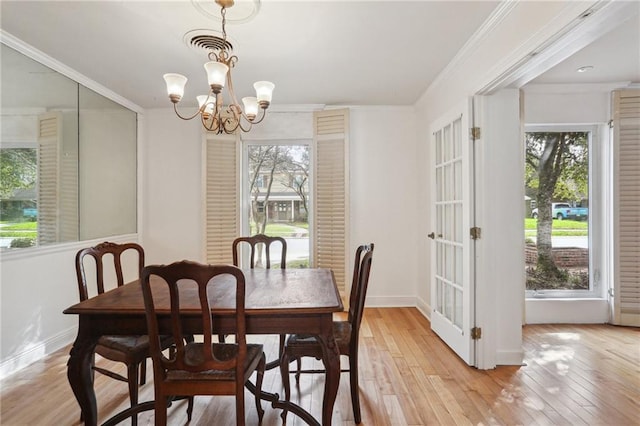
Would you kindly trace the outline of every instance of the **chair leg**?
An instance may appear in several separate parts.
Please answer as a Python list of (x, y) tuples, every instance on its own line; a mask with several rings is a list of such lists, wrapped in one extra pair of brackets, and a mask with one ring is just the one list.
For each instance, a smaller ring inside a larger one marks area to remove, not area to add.
[[(138, 371), (139, 363), (133, 363), (127, 366), (128, 373), (127, 374), (130, 401), (132, 407), (138, 404)], [(137, 413), (131, 417), (131, 426), (137, 426)]]
[(194, 396), (190, 396), (188, 399), (188, 405), (187, 409), (188, 421), (191, 421), (192, 417), (193, 410), (194, 404)]
[(297, 385), (299, 385), (300, 381), (301, 363), (301, 358), (296, 358), (297, 365), (297, 369), (296, 374), (295, 376)]
[(141, 386), (145, 384), (146, 382), (146, 369), (147, 359), (145, 358), (140, 364), (140, 378), (139, 385)]
[(358, 356), (357, 351), (349, 356), (350, 372), (350, 385), (352, 404), (354, 416), (354, 421), (357, 425), (361, 423), (361, 414), (359, 396), (358, 373)]
[(285, 334), (281, 334), (280, 337), (279, 346), (278, 359), (282, 359), (282, 356), (284, 352), (284, 349), (286, 340), (286, 336)]
[(155, 396), (154, 408), (155, 418), (155, 426), (166, 426), (167, 422), (167, 398), (163, 395), (157, 393), (156, 391)]
[(263, 353), (257, 368), (256, 387), (255, 398), (257, 413), (258, 411), (259, 424), (262, 424), (263, 417), (264, 415), (264, 411), (261, 405), (261, 397), (262, 387), (266, 362), (266, 357), (264, 353)]
[[(289, 370), (289, 366), (290, 360), (287, 354), (283, 353), (283, 354), (280, 360), (280, 369), (282, 381), (285, 393), (285, 401), (290, 401), (290, 381), (289, 377), (290, 373)], [(287, 410), (283, 409), (281, 416), (284, 425), (286, 424)]]
[(236, 426), (245, 426), (245, 420), (244, 397), (244, 385), (240, 389), (236, 389)]

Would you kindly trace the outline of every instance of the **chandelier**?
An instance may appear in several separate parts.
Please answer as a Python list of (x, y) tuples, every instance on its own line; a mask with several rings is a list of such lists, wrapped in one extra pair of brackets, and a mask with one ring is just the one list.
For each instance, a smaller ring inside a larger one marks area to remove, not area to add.
[[(234, 0), (214, 0), (221, 7), (222, 25), (222, 38), (215, 36), (211, 36), (206, 43), (199, 43), (212, 51), (208, 55), (209, 61), (204, 65), (207, 75), (210, 88), (207, 95), (197, 96), (199, 108), (193, 116), (183, 116), (178, 110), (177, 105), (183, 96), (187, 78), (181, 74), (169, 73), (164, 75), (169, 97), (174, 106), (174, 110), (177, 116), (185, 121), (200, 116), (203, 127), (207, 130), (219, 134), (232, 134), (238, 129), (247, 132), (251, 129), (252, 125), (260, 123), (264, 118), (271, 101), (274, 84), (267, 81), (259, 81), (254, 84), (257, 96), (242, 98), (244, 109), (240, 105), (235, 96), (231, 75), (231, 70), (238, 60), (237, 56), (231, 54), (232, 46), (227, 40), (226, 27), (226, 10), (234, 5)], [(226, 83), (230, 103), (224, 106), (223, 91)]]

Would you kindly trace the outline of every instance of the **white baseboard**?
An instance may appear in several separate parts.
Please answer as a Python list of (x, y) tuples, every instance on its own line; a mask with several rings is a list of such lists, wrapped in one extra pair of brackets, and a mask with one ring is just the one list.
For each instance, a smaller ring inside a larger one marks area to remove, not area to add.
[(416, 297), (366, 297), (366, 307), (416, 307)]
[(498, 350), (496, 353), (496, 365), (514, 365), (519, 366), (523, 365), (524, 353), (522, 350), (518, 351), (502, 351)]
[(430, 305), (420, 298), (417, 298), (417, 302), (416, 306), (419, 311), (430, 321), (430, 315), (431, 309)]
[(44, 341), (34, 343), (27, 348), (3, 361), (0, 364), (0, 380), (8, 376), (17, 372), (31, 364), (56, 351), (67, 346), (73, 342), (77, 334), (77, 325), (56, 335)]

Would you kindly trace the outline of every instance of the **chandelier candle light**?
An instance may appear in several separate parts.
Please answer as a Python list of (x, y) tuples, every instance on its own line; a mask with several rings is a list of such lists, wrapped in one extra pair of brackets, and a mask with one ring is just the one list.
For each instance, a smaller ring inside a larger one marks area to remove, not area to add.
[[(207, 73), (210, 89), (208, 94), (197, 96), (199, 108), (194, 115), (186, 117), (178, 112), (177, 105), (183, 96), (187, 78), (181, 74), (169, 73), (164, 75), (168, 94), (177, 115), (184, 120), (190, 120), (200, 115), (203, 126), (208, 130), (220, 134), (232, 134), (238, 129), (248, 132), (253, 124), (261, 123), (271, 102), (274, 84), (267, 81), (259, 81), (255, 83), (256, 97), (246, 97), (242, 98), (244, 109), (239, 105), (234, 92), (231, 76), (231, 71), (238, 59), (236, 55), (229, 55), (232, 48), (231, 44), (227, 41), (226, 28), (226, 10), (234, 4), (234, 0), (214, 0), (221, 7), (222, 25), (222, 39), (216, 36), (212, 37), (213, 42), (207, 46), (211, 51), (208, 55), (209, 61), (204, 66)], [(225, 107), (222, 92), (226, 84), (229, 93), (230, 104)], [(260, 108), (262, 112), (260, 118), (256, 120)]]

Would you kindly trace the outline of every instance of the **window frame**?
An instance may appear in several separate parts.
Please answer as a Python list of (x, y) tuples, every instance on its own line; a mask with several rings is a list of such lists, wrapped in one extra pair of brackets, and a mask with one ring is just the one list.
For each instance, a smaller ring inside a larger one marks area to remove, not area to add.
[[(240, 231), (241, 235), (250, 235), (250, 230), (249, 215), (251, 207), (249, 193), (249, 183), (247, 178), (249, 167), (248, 151), (250, 146), (268, 146), (272, 145), (287, 146), (301, 146), (305, 145), (308, 147), (309, 161), (309, 196), (308, 203), (309, 215), (308, 219), (309, 227), (309, 264), (312, 268), (314, 264), (313, 253), (313, 249), (315, 231), (312, 226), (313, 198), (314, 183), (315, 179), (313, 149), (314, 140), (310, 138), (292, 139), (261, 139), (241, 138), (241, 150), (240, 169), (239, 173), (240, 179)], [(265, 176), (260, 176), (261, 185), (264, 184), (263, 180)], [(264, 209), (268, 208), (265, 203)], [(260, 186), (262, 189), (266, 186)]]
[[(525, 290), (525, 299), (568, 299), (591, 298), (604, 298), (608, 287), (606, 280), (610, 267), (606, 261), (611, 257), (607, 255), (610, 242), (609, 232), (606, 224), (610, 222), (610, 216), (605, 206), (610, 205), (611, 163), (611, 153), (603, 124), (525, 124), (523, 133), (538, 132), (589, 132), (589, 140), (588, 144), (589, 154), (588, 179), (589, 209), (588, 226), (589, 290)], [(594, 249), (601, 246), (602, 250)]]

